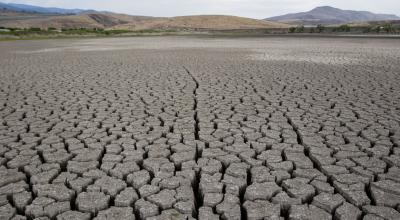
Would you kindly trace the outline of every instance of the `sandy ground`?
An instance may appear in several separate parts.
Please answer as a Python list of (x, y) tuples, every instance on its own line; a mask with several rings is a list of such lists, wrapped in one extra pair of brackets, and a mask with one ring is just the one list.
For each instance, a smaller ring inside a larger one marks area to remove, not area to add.
[(400, 219), (400, 41), (396, 39), (342, 38), (249, 38), (137, 37), (131, 38), (83, 39), (0, 42), (0, 219), (55, 219), (59, 220), (86, 219), (248, 219)]

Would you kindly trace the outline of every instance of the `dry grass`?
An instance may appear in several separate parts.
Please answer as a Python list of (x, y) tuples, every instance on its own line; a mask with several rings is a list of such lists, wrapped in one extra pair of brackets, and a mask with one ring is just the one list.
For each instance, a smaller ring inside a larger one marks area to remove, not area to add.
[(61, 28), (79, 28), (83, 27), (88, 28), (103, 28), (103, 25), (98, 23), (91, 18), (87, 15), (69, 15), (67, 16), (59, 16), (39, 17), (27, 19), (20, 19), (4, 20), (0, 20), (0, 26), (9, 27), (27, 28), (34, 27), (38, 27), (43, 29), (48, 27)]
[(233, 16), (215, 15), (200, 15), (198, 16), (184, 16), (168, 18), (160, 18), (139, 22), (135, 22), (116, 26), (113, 28), (120, 29), (131, 29), (135, 30), (140, 29), (166, 29), (183, 28), (192, 29), (196, 28), (207, 29), (246, 29), (269, 28), (282, 28), (287, 27), (287, 25), (275, 22), (271, 22), (247, 18)]
[(276, 22), (265, 21), (247, 18), (233, 16), (213, 15), (186, 16), (167, 18), (160, 18), (140, 16), (134, 16), (112, 13), (90, 13), (77, 15), (55, 16), (41, 16), (37, 15), (33, 16), (28, 14), (6, 14), (0, 12), (0, 26), (25, 28), (34, 27), (46, 28), (50, 27), (59, 28), (94, 28), (117, 29), (133, 30), (154, 29), (217, 29), (221, 30), (232, 29), (247, 29), (270, 28), (283, 28), (288, 27), (288, 25)]

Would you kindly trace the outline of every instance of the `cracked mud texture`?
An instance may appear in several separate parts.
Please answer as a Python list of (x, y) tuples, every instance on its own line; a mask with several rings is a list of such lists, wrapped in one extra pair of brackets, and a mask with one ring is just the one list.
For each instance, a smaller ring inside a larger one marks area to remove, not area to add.
[(305, 220), (400, 219), (400, 44), (399, 40), (342, 38), (214, 38), (159, 37), (155, 38), (136, 38), (2, 42), (0, 48), (0, 219), (112, 220), (143, 219), (153, 220), (170, 219), (236, 219)]

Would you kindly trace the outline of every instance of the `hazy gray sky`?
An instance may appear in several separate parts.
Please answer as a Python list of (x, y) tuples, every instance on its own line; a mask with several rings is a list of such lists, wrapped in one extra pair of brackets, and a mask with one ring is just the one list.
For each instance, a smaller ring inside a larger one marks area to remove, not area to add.
[(307, 11), (317, 6), (323, 6), (327, 5), (343, 9), (364, 10), (380, 13), (387, 13), (400, 15), (400, 1), (398, 0), (311, 0), (0, 0), (9, 3), (17, 3), (30, 4), (48, 7), (77, 8), (104, 10), (135, 15), (164, 16), (196, 15), (201, 14), (224, 14), (242, 16), (256, 18), (262, 18), (294, 12)]

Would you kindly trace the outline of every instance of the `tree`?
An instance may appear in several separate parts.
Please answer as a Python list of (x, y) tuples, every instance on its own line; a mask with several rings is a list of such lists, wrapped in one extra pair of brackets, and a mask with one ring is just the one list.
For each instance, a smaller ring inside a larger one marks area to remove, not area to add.
[(371, 26), (368, 26), (363, 29), (363, 33), (368, 33), (374, 30), (373, 29)]
[(305, 28), (304, 27), (303, 25), (298, 27), (297, 26), (296, 31), (298, 33), (303, 33)]
[(41, 28), (36, 27), (32, 27), (28, 29), (30, 30), (28, 31), (33, 31), (38, 32), (36, 31), (41, 31)]
[(390, 33), (394, 32), (394, 29), (392, 24), (391, 23), (387, 23), (383, 25), (382, 28), (386, 33)]
[(318, 24), (316, 28), (318, 31), (318, 33), (322, 33), (325, 29), (325, 27), (323, 25), (319, 24), (319, 26)]
[(294, 33), (296, 30), (296, 28), (294, 27), (290, 27), (289, 29), (289, 33)]
[(339, 26), (339, 31), (344, 32), (349, 32), (351, 30), (350, 26), (345, 24), (346, 25), (343, 25)]

